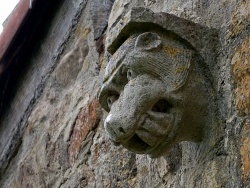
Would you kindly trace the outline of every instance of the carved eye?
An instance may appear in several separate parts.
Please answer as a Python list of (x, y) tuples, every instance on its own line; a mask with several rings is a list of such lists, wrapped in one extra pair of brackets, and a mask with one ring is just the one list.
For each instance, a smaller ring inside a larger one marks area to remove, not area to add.
[(127, 79), (130, 81), (134, 76), (134, 74), (132, 70), (130, 69), (128, 69), (127, 72)]
[(166, 100), (162, 99), (163, 100), (160, 100), (153, 106), (152, 111), (157, 112), (164, 113), (168, 113), (169, 111), (172, 107), (172, 105), (168, 102)]
[(110, 109), (112, 105), (119, 97), (119, 95), (111, 95), (107, 97), (107, 102), (109, 110)]

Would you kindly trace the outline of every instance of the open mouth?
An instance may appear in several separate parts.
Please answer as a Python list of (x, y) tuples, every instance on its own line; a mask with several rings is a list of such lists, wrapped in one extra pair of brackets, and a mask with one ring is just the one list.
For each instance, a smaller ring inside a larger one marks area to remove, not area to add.
[(123, 143), (124, 146), (128, 148), (132, 151), (138, 153), (145, 153), (145, 151), (147, 151), (150, 147), (150, 145), (149, 145), (140, 138), (139, 138), (137, 134), (136, 134), (130, 138), (126, 143)]
[(156, 147), (160, 144), (162, 140), (169, 132), (171, 126), (168, 126), (170, 122), (168, 121), (172, 118), (170, 118), (169, 114), (173, 106), (166, 100), (165, 99), (161, 99), (155, 103), (151, 110), (151, 115), (147, 114), (147, 117), (142, 119), (143, 120), (139, 123), (140, 127), (134, 134), (134, 135), (127, 140), (120, 143), (123, 145), (123, 146), (132, 151), (139, 154), (148, 153), (149, 153), (153, 152)]
[[(145, 113), (142, 117), (137, 123), (137, 128), (134, 133), (131, 134), (133, 135), (127, 136), (127, 139), (123, 139), (116, 142), (111, 139), (111, 140), (114, 144), (115, 145), (122, 145), (129, 150), (136, 153), (141, 154), (150, 154), (155, 152), (155, 150), (161, 143), (170, 133), (172, 126), (171, 127), (172, 121), (172, 111), (173, 105), (166, 100), (164, 99), (160, 99), (152, 106), (151, 110)], [(126, 133), (124, 129), (121, 126), (118, 130), (122, 133)]]
[(140, 138), (139, 137), (136, 133), (135, 135), (130, 138), (130, 139), (125, 142), (117, 142), (111, 139), (109, 140), (116, 146), (118, 146), (122, 144), (124, 147), (136, 153), (141, 153), (141, 154), (146, 152), (151, 146), (149, 145)]

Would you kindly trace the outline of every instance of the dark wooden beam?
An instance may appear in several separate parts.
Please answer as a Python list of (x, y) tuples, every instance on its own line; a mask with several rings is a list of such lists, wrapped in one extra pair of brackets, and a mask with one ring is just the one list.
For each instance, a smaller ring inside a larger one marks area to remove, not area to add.
[(6, 106), (12, 97), (18, 82), (21, 78), (21, 74), (23, 75), (28, 66), (28, 60), (32, 53), (31, 53), (37, 45), (36, 45), (39, 40), (46, 34), (46, 28), (49, 28), (49, 24), (55, 12), (61, 1), (59, 0), (21, 0), (14, 10), (11, 14), (6, 23), (2, 33), (0, 37), (0, 119)]

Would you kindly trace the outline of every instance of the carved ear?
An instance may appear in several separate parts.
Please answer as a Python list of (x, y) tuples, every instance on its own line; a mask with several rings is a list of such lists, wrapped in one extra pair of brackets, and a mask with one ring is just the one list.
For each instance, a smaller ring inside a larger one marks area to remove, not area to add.
[(148, 51), (154, 49), (155, 49), (160, 46), (162, 42), (160, 36), (158, 34), (150, 32), (145, 32), (147, 33), (144, 33), (138, 36), (135, 43), (135, 47), (138, 48), (143, 51)]

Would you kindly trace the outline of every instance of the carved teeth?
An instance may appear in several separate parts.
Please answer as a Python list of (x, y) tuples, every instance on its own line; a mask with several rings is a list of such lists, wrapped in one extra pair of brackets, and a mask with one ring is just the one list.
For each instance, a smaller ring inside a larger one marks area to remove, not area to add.
[(136, 131), (137, 136), (144, 142), (151, 146), (155, 146), (157, 144), (158, 138), (150, 134), (146, 131), (142, 130), (138, 130), (140, 131)]

